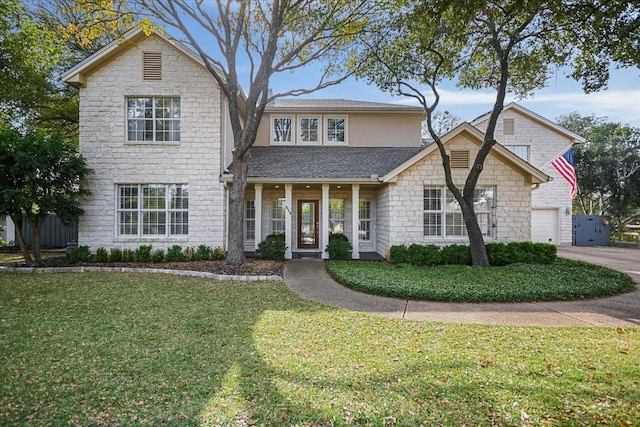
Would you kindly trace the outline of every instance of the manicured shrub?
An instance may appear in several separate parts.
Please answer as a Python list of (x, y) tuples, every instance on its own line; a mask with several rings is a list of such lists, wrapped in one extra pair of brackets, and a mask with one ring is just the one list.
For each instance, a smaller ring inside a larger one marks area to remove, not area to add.
[(195, 250), (193, 257), (195, 261), (210, 260), (212, 257), (212, 250), (209, 246), (202, 244)]
[(95, 256), (95, 261), (99, 263), (105, 263), (109, 261), (109, 254), (107, 250), (103, 247), (100, 247), (96, 249)]
[(425, 246), (425, 265), (430, 266), (434, 266), (441, 265), (443, 261), (442, 256), (441, 249), (439, 246), (432, 244)]
[(442, 262), (445, 264), (470, 265), (472, 261), (471, 256), (470, 247), (463, 245), (454, 244), (447, 246), (443, 247), (441, 251), (442, 257)]
[(122, 260), (122, 250), (118, 248), (111, 248), (109, 252), (109, 262), (121, 262)]
[(509, 264), (509, 254), (506, 243), (488, 243), (485, 245), (487, 252), (488, 257), (490, 265), (495, 266), (504, 266)]
[(547, 243), (533, 243), (537, 263), (544, 264), (551, 264), (555, 262), (557, 258), (557, 248), (555, 245)]
[(404, 245), (393, 245), (390, 249), (390, 253), (389, 258), (391, 263), (395, 265), (400, 264), (409, 264), (408, 248)]
[(70, 251), (67, 255), (66, 254), (67, 259), (70, 263), (74, 263), (87, 262), (91, 261), (92, 254), (88, 246), (80, 246)]
[(420, 266), (425, 265), (426, 259), (426, 250), (425, 246), (416, 243), (412, 243), (407, 249), (407, 253), (408, 259), (409, 264), (416, 266)]
[(329, 242), (324, 251), (329, 254), (329, 259), (334, 260), (352, 260), (352, 246), (348, 239), (344, 234), (340, 233), (329, 234)]
[(167, 251), (166, 256), (166, 261), (169, 262), (182, 262), (186, 261), (186, 257), (181, 246), (176, 244), (176, 245), (171, 246)]
[(133, 262), (135, 259), (135, 254), (134, 250), (130, 249), (123, 249), (122, 252), (122, 262)]
[(140, 245), (135, 251), (135, 261), (138, 262), (144, 262), (142, 263), (150, 262), (151, 260), (152, 249), (152, 245)]
[(215, 261), (220, 261), (225, 259), (225, 252), (223, 248), (218, 246), (211, 250), (211, 259)]
[(158, 249), (154, 251), (153, 251), (151, 255), (151, 261), (155, 263), (160, 263), (164, 261), (165, 257), (165, 251), (162, 249)]
[(280, 260), (284, 260), (284, 257), (286, 249), (285, 239), (285, 235), (281, 233), (276, 234), (272, 234), (266, 237), (264, 241), (260, 242), (256, 251), (256, 257), (259, 259)]

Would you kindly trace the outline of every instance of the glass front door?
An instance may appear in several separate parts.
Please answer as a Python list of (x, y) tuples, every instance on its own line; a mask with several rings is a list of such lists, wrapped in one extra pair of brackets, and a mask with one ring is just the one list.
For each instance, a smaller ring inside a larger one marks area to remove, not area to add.
[(318, 248), (318, 201), (300, 200), (298, 203), (298, 248)]

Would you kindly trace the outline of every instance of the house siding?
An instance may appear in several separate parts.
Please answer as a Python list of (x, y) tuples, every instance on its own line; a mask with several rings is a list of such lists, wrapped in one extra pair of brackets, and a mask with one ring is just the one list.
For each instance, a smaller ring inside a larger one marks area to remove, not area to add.
[[(174, 244), (189, 246), (204, 244), (212, 246), (224, 246), (224, 188), (218, 181), (221, 161), (221, 95), (211, 75), (202, 67), (159, 38), (149, 37), (137, 45), (133, 46), (88, 77), (85, 87), (80, 90), (80, 150), (95, 174), (87, 182), (93, 196), (82, 205), (86, 213), (79, 222), (79, 244), (94, 248), (101, 247), (135, 248), (142, 243), (165, 248)], [(116, 236), (116, 184), (189, 184), (189, 235), (173, 238), (133, 238)], [(126, 96), (179, 96), (181, 101), (181, 134), (179, 143), (126, 143)], [(143, 51), (162, 52), (163, 64), (162, 81), (142, 81), (142, 55)]]
[[(532, 192), (532, 209), (553, 209), (559, 211), (559, 245), (572, 245), (572, 218), (571, 214), (572, 202), (570, 195), (570, 187), (568, 183), (550, 163), (568, 148), (572, 142), (570, 138), (512, 109), (508, 109), (502, 112), (496, 125), (495, 138), (504, 145), (530, 145), (530, 163), (554, 179), (550, 182), (543, 184)], [(504, 135), (503, 128), (503, 122), (505, 118), (514, 120), (514, 135)], [(484, 132), (488, 123), (488, 119), (473, 125)], [(565, 214), (568, 208), (569, 214)]]

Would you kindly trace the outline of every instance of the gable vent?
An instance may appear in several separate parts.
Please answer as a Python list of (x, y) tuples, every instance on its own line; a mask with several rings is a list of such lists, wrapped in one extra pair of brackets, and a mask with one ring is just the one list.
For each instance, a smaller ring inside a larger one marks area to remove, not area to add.
[(162, 57), (161, 53), (157, 52), (143, 52), (143, 80), (147, 80), (156, 81), (162, 80)]
[(514, 135), (515, 133), (515, 122), (513, 118), (505, 118), (503, 121), (503, 135)]
[(451, 168), (456, 169), (468, 169), (469, 165), (469, 150), (452, 150), (450, 153), (450, 162)]

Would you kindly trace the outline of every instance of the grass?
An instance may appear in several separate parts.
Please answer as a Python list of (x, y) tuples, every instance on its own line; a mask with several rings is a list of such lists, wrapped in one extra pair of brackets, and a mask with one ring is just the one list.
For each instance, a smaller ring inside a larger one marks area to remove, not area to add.
[(377, 262), (341, 261), (330, 261), (326, 263), (327, 269), (335, 280), (353, 289), (378, 295), (418, 300), (465, 302), (517, 302), (532, 301), (573, 300), (608, 296), (630, 291), (635, 286), (631, 277), (621, 272), (587, 263), (559, 258), (553, 265), (517, 264), (502, 267), (476, 268), (467, 266), (451, 265), (423, 268), (406, 265), (392, 266)]
[(334, 425), (412, 426), (421, 425), (638, 425), (640, 421), (640, 329), (519, 327), (447, 324), (390, 319), (329, 308), (300, 299), (279, 282), (237, 283), (152, 274), (0, 274), (0, 426), (42, 425), (297, 425), (301, 426)]

